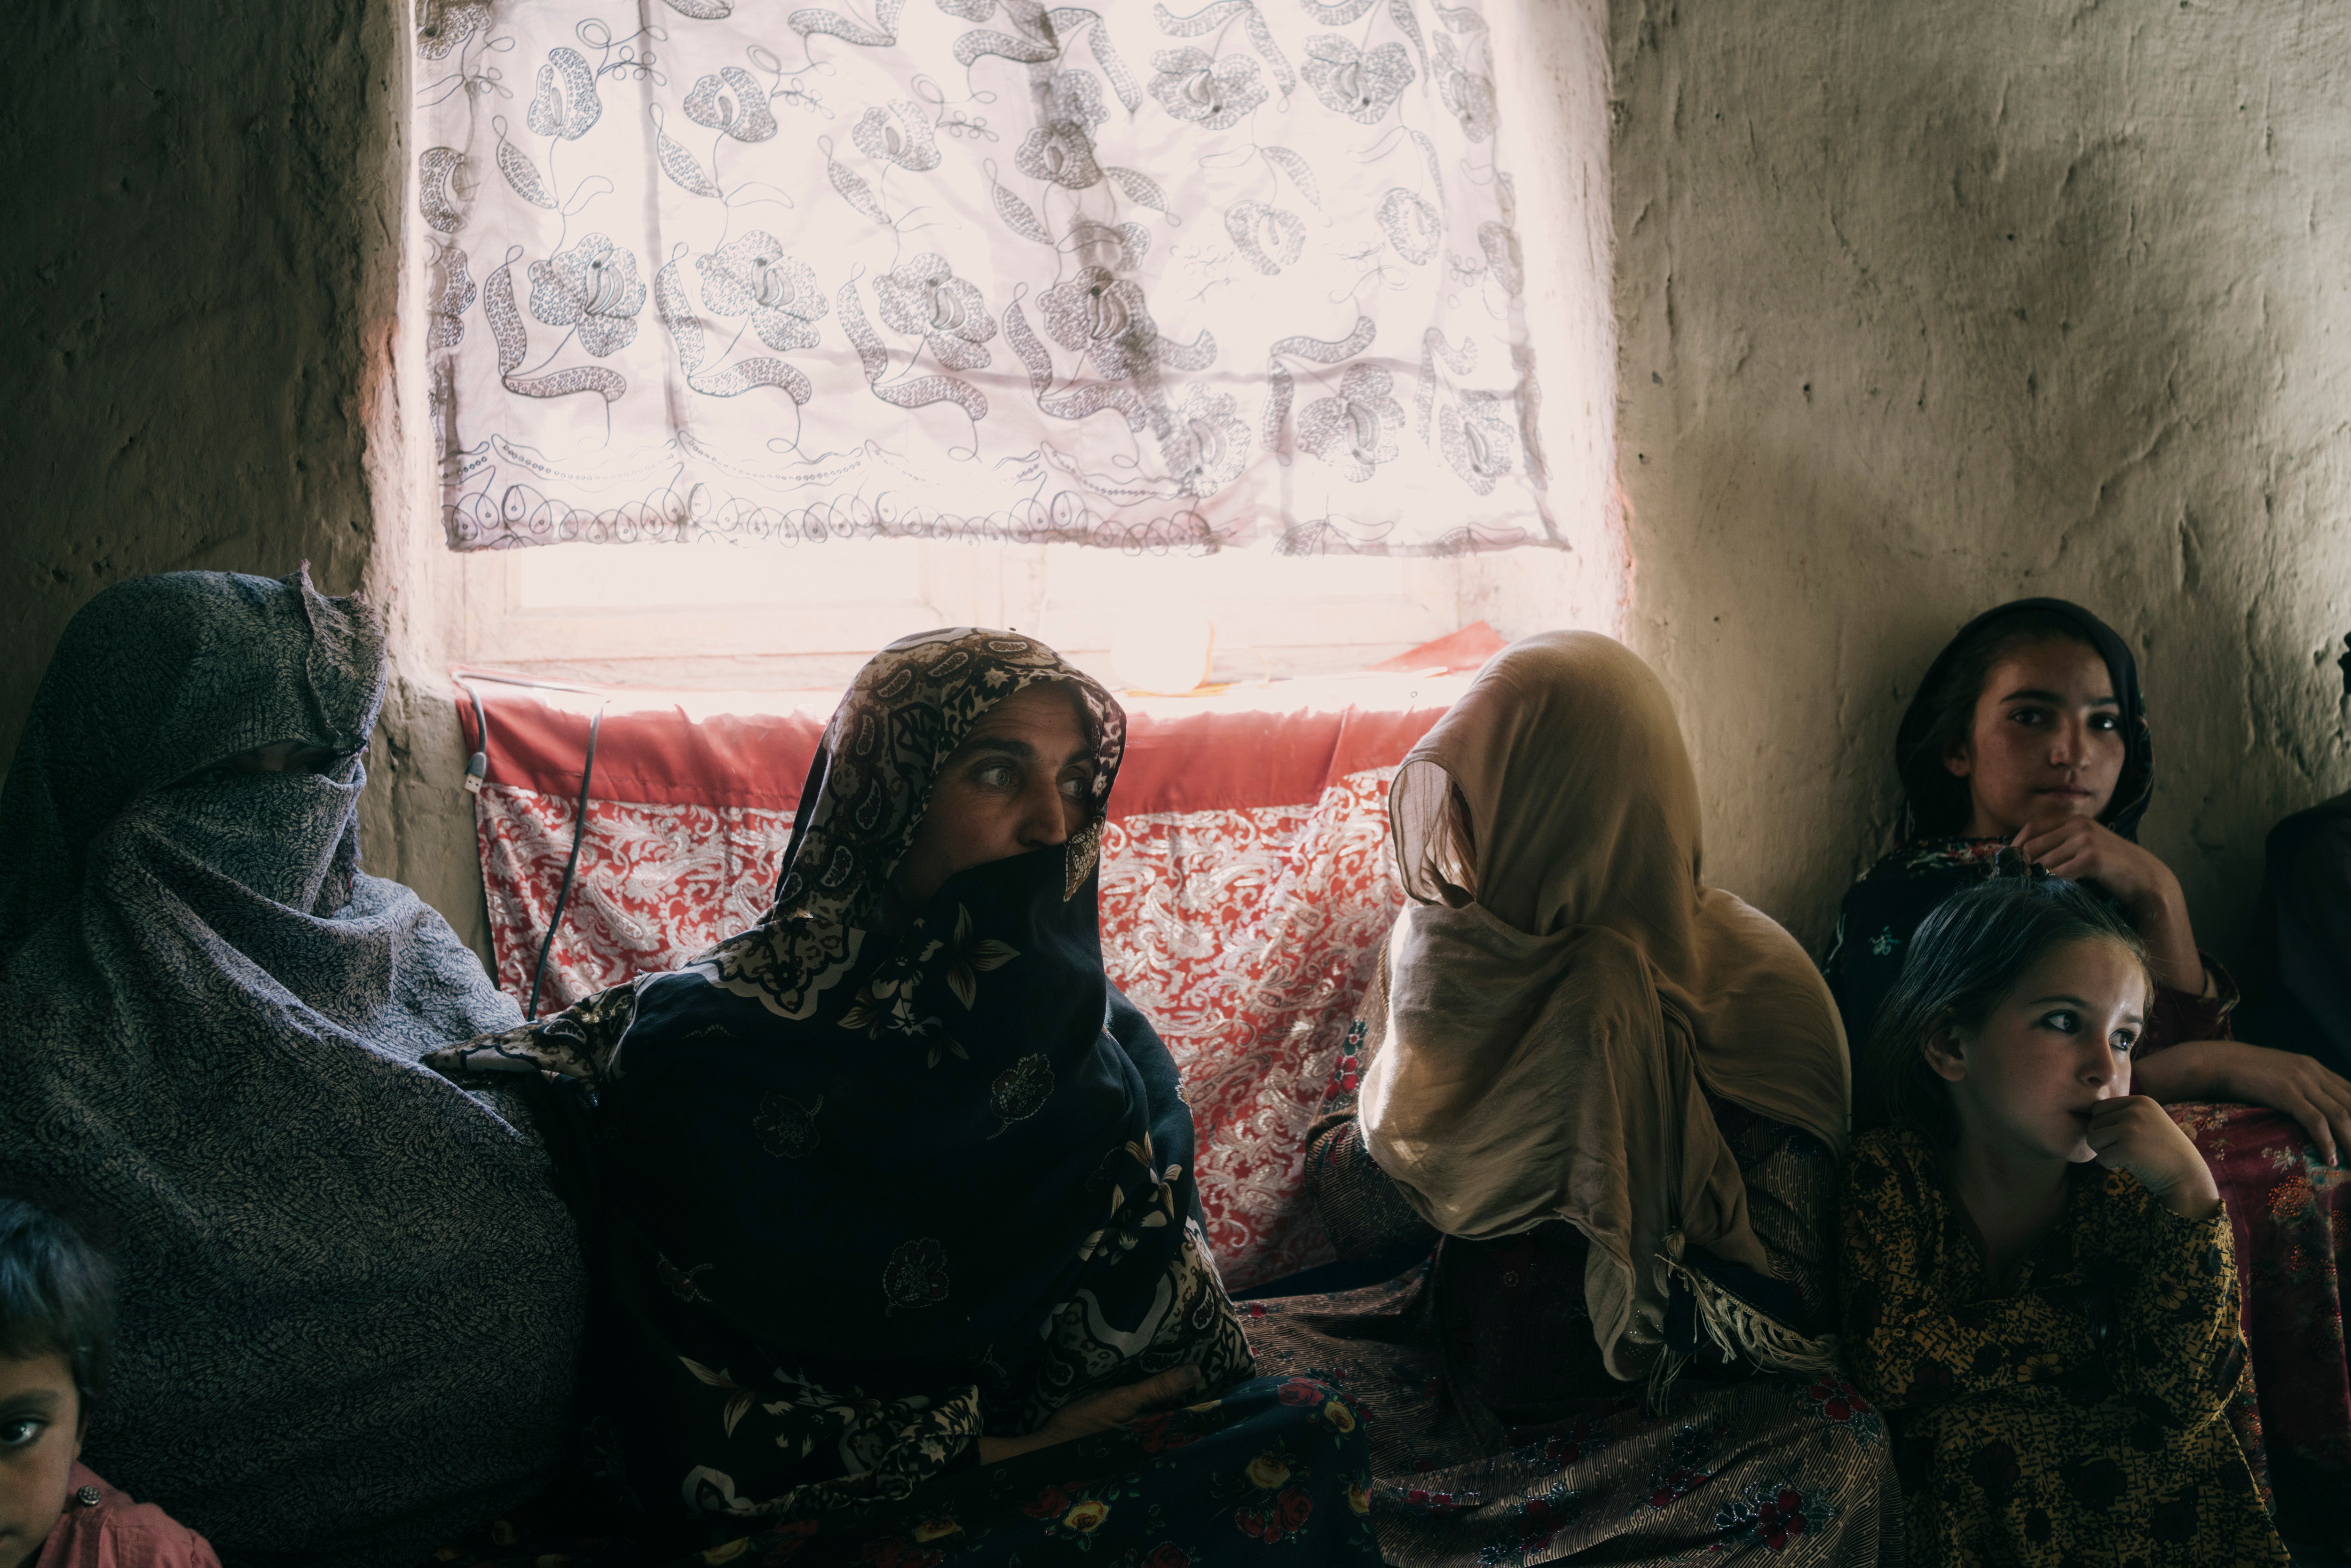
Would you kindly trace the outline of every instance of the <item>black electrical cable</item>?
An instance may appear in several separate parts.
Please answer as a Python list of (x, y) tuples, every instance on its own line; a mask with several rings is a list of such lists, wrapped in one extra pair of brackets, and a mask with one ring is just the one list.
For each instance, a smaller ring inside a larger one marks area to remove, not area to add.
[(477, 795), (486, 777), (488, 739), (486, 712), (478, 692), (460, 678), (457, 683), (470, 698), (476, 727), (476, 745), (467, 762), (465, 788), (468, 793)]
[[(561, 923), (574, 883), (587, 823), (592, 771), (604, 706), (602, 702), (591, 717), (571, 845), (549, 926), (535, 965), (525, 1019), (534, 1019), (552, 943)], [(452, 671), (454, 678), (470, 699), (476, 723), (476, 747), (468, 759), (465, 782), (467, 791), (477, 795), (486, 776), (488, 740), (486, 713), (478, 693), (467, 682), (467, 677), (534, 689), (570, 691), (597, 695), (584, 688), (472, 671)]]
[(603, 709), (601, 706), (591, 718), (584, 761), (573, 836), (566, 868), (548, 928), (534, 969), (528, 1000), (525, 1008), (526, 1020), (534, 1019), (544, 974), (555, 936), (559, 929), (577, 870), (588, 817), (590, 784)]

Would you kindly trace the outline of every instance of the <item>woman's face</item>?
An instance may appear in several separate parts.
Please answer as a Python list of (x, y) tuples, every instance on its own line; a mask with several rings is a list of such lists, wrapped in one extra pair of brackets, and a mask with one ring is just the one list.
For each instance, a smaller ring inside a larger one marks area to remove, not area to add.
[(2084, 1161), (2095, 1156), (2085, 1138), (2091, 1117), (2101, 1102), (2130, 1094), (2132, 1048), (2143, 1031), (2148, 992), (2144, 968), (2129, 950), (2109, 938), (2086, 938), (2059, 947), (2029, 970), (1977, 1030), (1940, 1037), (1927, 1049), (1929, 1063), (1949, 1083), (1963, 1138), (1991, 1145), (2015, 1159)]
[(2025, 644), (1995, 663), (1978, 697), (1970, 734), (1948, 748), (1943, 761), (1952, 774), (1968, 781), (1973, 809), (1967, 832), (1973, 837), (2012, 837), (2029, 822), (2043, 825), (2065, 817), (2096, 818), (2112, 799), (2126, 752), (2120, 706), (2104, 659), (2094, 648), (2066, 639)]
[(1045, 682), (1028, 686), (989, 710), (947, 762), (934, 788), (926, 813), (897, 873), (903, 891), (918, 905), (926, 902), (946, 878), (965, 869), (1062, 843), (1088, 824), (1095, 765), (1094, 748), (1081, 723), (1075, 695), (1063, 683)]

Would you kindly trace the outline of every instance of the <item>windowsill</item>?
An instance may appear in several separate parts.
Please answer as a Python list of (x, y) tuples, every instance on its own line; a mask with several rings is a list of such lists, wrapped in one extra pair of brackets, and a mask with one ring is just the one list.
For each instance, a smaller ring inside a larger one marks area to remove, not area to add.
[(475, 554), (451, 562), (460, 662), (565, 682), (664, 689), (798, 691), (842, 687), (871, 653), (912, 632), (953, 625), (1005, 627), (1037, 637), (1098, 678), (1112, 679), (1110, 648), (1139, 618), (1169, 615), (1205, 617), (1217, 629), (1212, 679), (1226, 682), (1343, 674), (1379, 663), (1482, 615), (1462, 601), (1463, 566), (1456, 559), (1280, 557), (1264, 549), (1233, 549), (1205, 557), (1128, 556), (1071, 548), (947, 541), (842, 541), (788, 549), (724, 544), (580, 545)]

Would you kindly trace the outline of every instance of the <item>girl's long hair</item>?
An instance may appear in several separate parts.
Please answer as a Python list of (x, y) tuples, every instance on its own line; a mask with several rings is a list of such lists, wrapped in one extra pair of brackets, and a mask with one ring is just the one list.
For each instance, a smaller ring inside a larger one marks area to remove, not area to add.
[(1925, 1055), (1927, 1046), (1945, 1031), (1974, 1032), (2035, 964), (2055, 949), (2074, 942), (2099, 939), (2114, 942), (2131, 953), (2155, 988), (2143, 939), (2110, 904), (2074, 881), (2042, 878), (1999, 878), (1955, 894), (1930, 913), (1913, 936), (1901, 972), (1876, 1015), (1869, 1042), (1880, 1104), (1860, 1107), (1862, 1126), (1889, 1124), (1918, 1131), (1942, 1147), (1955, 1144), (1959, 1131), (1948, 1084), (1933, 1069)]

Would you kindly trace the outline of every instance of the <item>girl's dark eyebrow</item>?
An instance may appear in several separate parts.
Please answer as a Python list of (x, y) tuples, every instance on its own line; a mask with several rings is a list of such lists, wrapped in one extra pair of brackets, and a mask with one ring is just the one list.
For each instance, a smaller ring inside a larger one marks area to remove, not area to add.
[[(2034, 700), (2062, 706), (2065, 699), (2061, 694), (2041, 689), (2022, 689), (2006, 695), (2001, 701)], [(2118, 698), (2107, 695), (2089, 699), (2089, 706), (2107, 706), (2119, 707)]]
[(0, 1400), (0, 1417), (27, 1413), (55, 1415), (63, 1406), (63, 1396), (57, 1391), (46, 1389), (24, 1391)]

